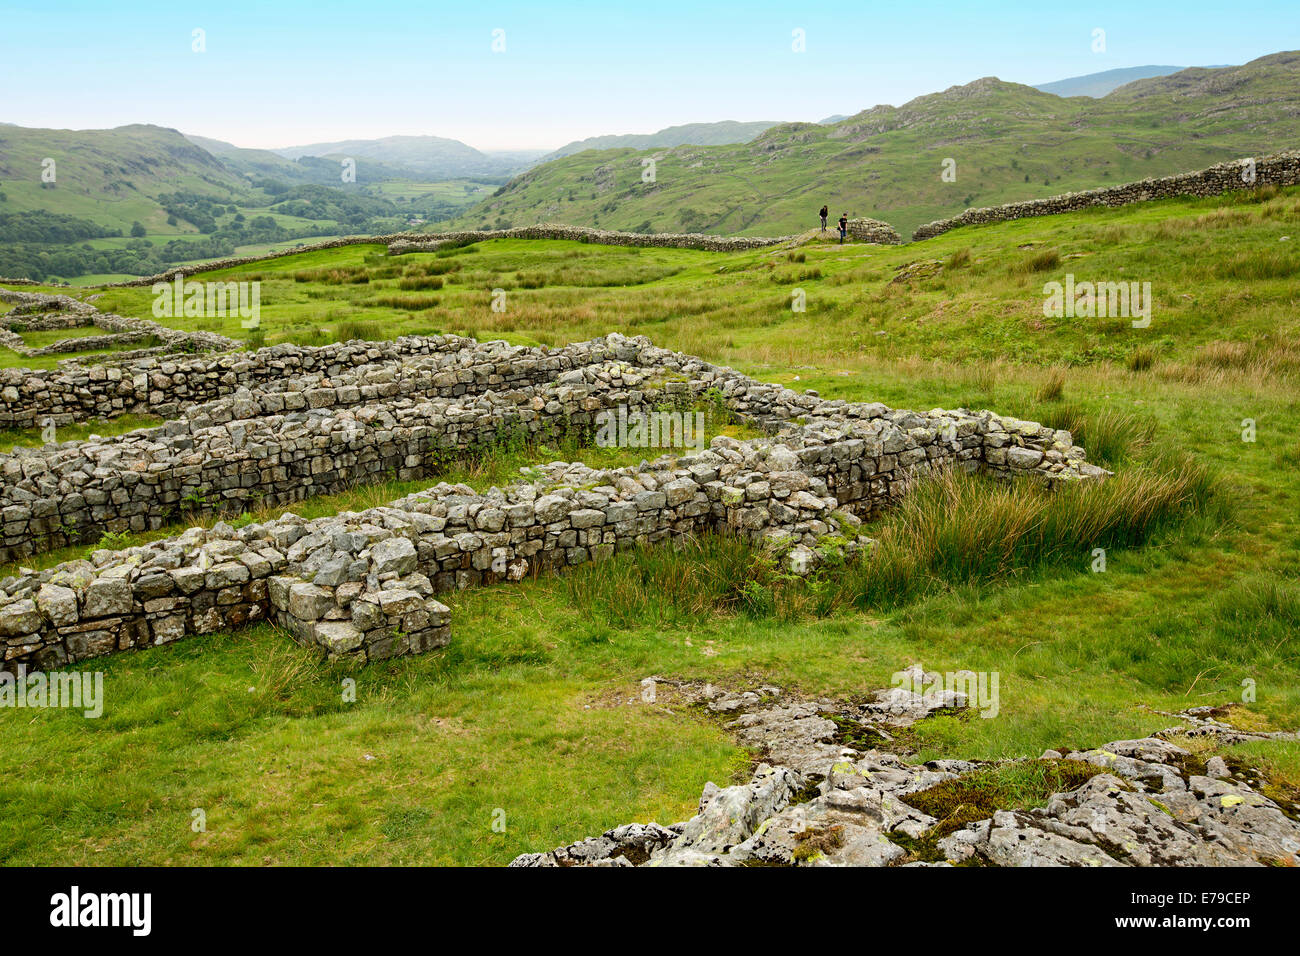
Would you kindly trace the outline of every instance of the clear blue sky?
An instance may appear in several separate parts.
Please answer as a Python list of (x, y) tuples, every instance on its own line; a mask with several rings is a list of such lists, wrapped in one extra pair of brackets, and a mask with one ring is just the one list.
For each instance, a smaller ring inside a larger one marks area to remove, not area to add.
[[(1300, 45), (1296, 0), (1251, 0), (1247, 3), (1132, 0), (1067, 5), (1048, 0), (977, 3), (895, 0), (709, 2), (705, 0), (539, 0), (532, 2), (375, 0), (230, 0), (194, 3), (121, 0), (0, 0), (0, 120), (27, 126), (88, 129), (149, 122), (257, 148), (405, 133), (455, 137), (481, 149), (550, 148), (593, 134), (651, 131), (680, 123), (722, 120), (813, 120), (911, 98), (988, 75), (1029, 85), (1124, 66), (1234, 64)], [(1106, 52), (1092, 52), (1093, 28), (1106, 30)], [(206, 53), (192, 53), (192, 30), (206, 33)], [(505, 52), (492, 52), (492, 30), (505, 30)], [(805, 31), (806, 53), (791, 51), (795, 28)]]

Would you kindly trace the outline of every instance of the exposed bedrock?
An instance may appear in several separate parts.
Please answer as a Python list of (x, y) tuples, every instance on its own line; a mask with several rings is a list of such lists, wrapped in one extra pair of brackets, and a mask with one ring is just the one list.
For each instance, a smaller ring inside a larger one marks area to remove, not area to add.
[(893, 687), (865, 703), (804, 699), (771, 686), (740, 693), (688, 682), (662, 681), (676, 709), (695, 703), (720, 719), (741, 745), (766, 757), (749, 782), (722, 788), (706, 783), (695, 817), (672, 825), (625, 824), (594, 837), (549, 851), (518, 856), (511, 866), (879, 866), (902, 865), (1083, 866), (1243, 866), (1300, 864), (1300, 806), (1274, 789), (1263, 774), (1235, 758), (1197, 755), (1165, 738), (1195, 729), (1229, 743), (1242, 739), (1296, 738), (1295, 734), (1251, 734), (1187, 713), (1175, 716), (1187, 722), (1142, 739), (1113, 741), (1091, 750), (1046, 753), (1042, 758), (1083, 781), (1032, 810), (1006, 809), (955, 830), (915, 806), (931, 806), (923, 797), (1006, 764), (947, 759), (915, 764), (888, 747), (895, 735), (926, 716), (968, 706), (964, 695), (924, 694)]

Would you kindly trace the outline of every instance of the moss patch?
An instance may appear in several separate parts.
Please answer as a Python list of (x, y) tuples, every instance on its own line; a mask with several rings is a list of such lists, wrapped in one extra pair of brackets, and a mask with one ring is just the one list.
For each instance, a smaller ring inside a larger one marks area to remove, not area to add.
[(824, 857), (827, 853), (844, 845), (843, 827), (838, 824), (824, 828), (808, 828), (794, 835), (797, 845), (790, 856), (795, 863), (810, 862)]
[(899, 833), (889, 833), (890, 839), (907, 850), (909, 855), (900, 862), (924, 861), (935, 862), (944, 859), (936, 844), (939, 840), (972, 823), (988, 819), (998, 810), (1024, 810), (1043, 806), (1052, 795), (1073, 790), (1104, 770), (1082, 761), (1047, 759), (1014, 762), (990, 766), (902, 797), (903, 802), (937, 819), (938, 823), (918, 840)]

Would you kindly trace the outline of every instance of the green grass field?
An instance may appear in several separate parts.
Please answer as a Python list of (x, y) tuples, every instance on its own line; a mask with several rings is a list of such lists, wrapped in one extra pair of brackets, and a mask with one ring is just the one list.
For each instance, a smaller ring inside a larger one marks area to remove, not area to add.
[[(758, 574), (748, 555), (709, 540), (683, 553), (630, 554), (602, 567), (450, 596), (453, 642), (444, 651), (355, 670), (325, 665), (269, 627), (197, 638), (87, 664), (105, 672), (105, 716), (93, 721), (73, 712), (0, 710), (0, 749), (27, 772), (0, 777), (0, 861), (31, 864), (504, 863), (520, 852), (548, 849), (630, 820), (676, 821), (692, 815), (702, 783), (747, 776), (750, 760), (714, 722), (639, 701), (638, 681), (651, 673), (743, 687), (774, 681), (812, 695), (865, 695), (908, 664), (1001, 673), (1001, 714), (991, 721), (937, 717), (917, 725), (918, 757), (1004, 758), (1140, 735), (1175, 723), (1153, 711), (1241, 701), (1248, 681), (1256, 697), (1232, 719), (1268, 730), (1300, 728), (1300, 248), (1300, 189), (1217, 200), (1168, 202), (957, 230), (932, 241), (897, 247), (819, 244), (735, 254), (499, 240), (444, 253), (389, 258), (375, 245), (286, 257), (199, 278), (261, 279), (265, 343), (451, 331), (521, 343), (559, 344), (620, 330), (822, 396), (921, 408), (971, 406), (1066, 426), (1123, 481), (1170, 474), (1168, 462), (1184, 454), (1216, 492), (1109, 546), (1105, 572), (1093, 572), (1093, 550), (1067, 534), (1081, 499), (1038, 502), (1048, 534), (1007, 562), (987, 560), (992, 524), (944, 518), (942, 496), (879, 520), (870, 533), (906, 545), (908, 529), (932, 523), (936, 560), (909, 564), (905, 588), (872, 590), (858, 571), (801, 584)], [(1148, 329), (1123, 319), (1046, 319), (1042, 286), (1071, 272), (1079, 279), (1151, 282), (1155, 309)], [(526, 461), (594, 455), (586, 449), (520, 449), (462, 467), (448, 477), (499, 484)], [(1278, 778), (1300, 783), (1300, 744), (1269, 742), (1240, 748)], [(309, 515), (378, 503), (412, 489), (386, 485), (304, 505)], [(106, 289), (100, 309), (148, 316), (149, 289)], [(989, 514), (1021, 514), (1024, 498), (994, 499)], [(507, 290), (504, 314), (488, 306), (494, 288)], [(791, 310), (793, 289), (805, 290), (807, 312)], [(344, 678), (357, 680), (356, 702), (343, 701)], [(193, 810), (206, 812), (206, 833), (191, 829)], [(240, 335), (236, 318), (211, 328)]]

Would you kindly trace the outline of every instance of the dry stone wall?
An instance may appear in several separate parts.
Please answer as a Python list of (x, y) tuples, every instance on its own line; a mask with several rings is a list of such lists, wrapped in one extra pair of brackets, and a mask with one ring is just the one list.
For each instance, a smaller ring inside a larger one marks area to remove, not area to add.
[(302, 253), (354, 245), (381, 244), (397, 248), (396, 252), (419, 251), (407, 247), (483, 241), (493, 239), (537, 239), (566, 240), (606, 245), (685, 248), (713, 251), (740, 251), (774, 245), (789, 241), (791, 237), (747, 237), (698, 234), (647, 234), (622, 232), (559, 224), (539, 224), (508, 229), (430, 233), (401, 233), (364, 236), (345, 236), (258, 256), (230, 257), (199, 264), (180, 266), (155, 275), (111, 283), (104, 287), (128, 287), (148, 285), (202, 272), (231, 268)]
[(538, 225), (501, 230), (452, 232), (405, 237), (388, 244), (389, 252), (395, 254), (435, 250), (446, 246), (489, 239), (559, 239), (607, 245), (684, 248), (724, 252), (748, 250), (789, 242), (792, 237), (765, 238), (761, 237), (717, 236), (702, 234), (648, 234), (621, 232), (562, 225)]
[(87, 521), (94, 530), (155, 528), (196, 488), (212, 510), (239, 511), (253, 502), (289, 501), (384, 474), (417, 478), (508, 428), (533, 435), (594, 427), (598, 413), (620, 407), (642, 412), (709, 399), (770, 435), (744, 442), (720, 436), (704, 451), (611, 471), (562, 462), (540, 468), (515, 485), (482, 493), (443, 484), (376, 509), (307, 521), (292, 514), (238, 529), (222, 523), (136, 548), (96, 551), (90, 558), (0, 580), (0, 630), (5, 668), (40, 668), (270, 619), (327, 655), (378, 659), (440, 647), (449, 639), (448, 611), (435, 597), (446, 590), (520, 579), (529, 573), (607, 559), (623, 548), (712, 531), (739, 535), (777, 550), (791, 570), (802, 573), (817, 563), (817, 544), (831, 534), (854, 549), (868, 546), (859, 522), (904, 495), (911, 483), (939, 466), (1064, 480), (1102, 477), (1067, 433), (985, 412), (896, 410), (877, 403), (826, 402), (813, 392), (798, 393), (635, 339), (614, 335), (554, 351), (436, 339), (416, 358), (359, 347), (366, 361), (328, 377), (315, 374), (190, 407), (185, 420), (101, 441), (74, 442), (0, 457), (0, 518), (7, 558), (60, 544), (70, 523)]
[(1300, 184), (1300, 151), (1292, 150), (1252, 160), (1246, 159), (1214, 165), (1204, 170), (1040, 199), (966, 210), (958, 216), (939, 220), (918, 227), (913, 234), (913, 241), (935, 237), (956, 227), (1077, 211), (1097, 206), (1117, 206), (1166, 198), (1215, 196), (1235, 190), (1268, 186), (1291, 186)]
[[(92, 305), (69, 296), (15, 291), (0, 288), (0, 301), (16, 304), (12, 311), (0, 317), (0, 345), (29, 357), (70, 352), (88, 351), (137, 342), (151, 338), (159, 340), (162, 344), (148, 351), (152, 353), (225, 351), (241, 347), (242, 342), (209, 332), (188, 332), (167, 327), (148, 320), (101, 312)], [(41, 348), (29, 348), (18, 332), (53, 330), (93, 326), (104, 330), (105, 335), (73, 337)], [(95, 357), (82, 357), (79, 362), (93, 361)]]
[[(438, 393), (448, 397), (491, 386), (534, 384), (569, 367), (564, 356), (522, 362), (498, 358), (492, 346), (455, 336), (403, 337), (393, 341), (343, 343), (320, 347), (280, 345), (260, 350), (210, 356), (177, 355), (130, 361), (126, 367), (84, 367), (74, 362), (55, 370), (0, 369), (0, 428), (32, 427), (51, 417), (57, 425), (126, 413), (150, 413), (169, 419), (189, 405), (231, 395), (240, 389), (293, 389), (293, 380), (306, 375), (317, 383), (329, 382), (371, 365), (388, 368), (395, 381), (426, 373), (429, 360), (440, 373)], [(301, 389), (313, 387), (307, 379), (302, 379)]]
[(849, 237), (856, 241), (862, 242), (886, 244), (897, 244), (902, 242), (901, 238), (895, 229), (887, 223), (878, 220), (867, 218), (854, 218), (847, 221), (847, 230)]

